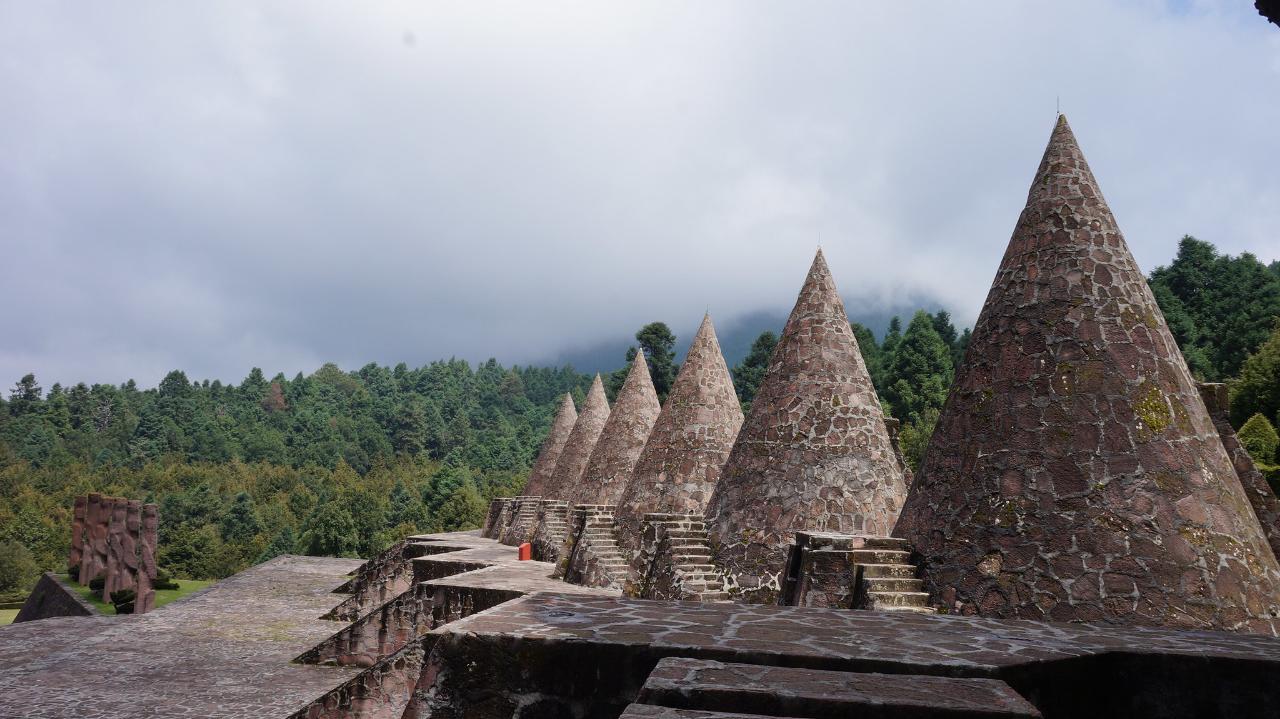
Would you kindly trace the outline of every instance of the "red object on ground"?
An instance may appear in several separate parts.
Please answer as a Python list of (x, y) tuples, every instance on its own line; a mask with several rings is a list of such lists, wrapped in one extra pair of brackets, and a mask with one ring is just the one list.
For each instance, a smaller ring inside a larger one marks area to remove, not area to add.
[(518, 546), (518, 559), (521, 561), (531, 560), (531, 544), (527, 542)]

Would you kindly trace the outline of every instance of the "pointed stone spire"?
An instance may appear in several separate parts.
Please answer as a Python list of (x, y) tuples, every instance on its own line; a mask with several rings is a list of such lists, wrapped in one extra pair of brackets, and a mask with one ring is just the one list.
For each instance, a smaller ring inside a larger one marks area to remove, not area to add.
[(566, 392), (555, 416), (549, 433), (534, 464), (522, 496), (540, 496), (544, 488), (551, 480), (558, 459), (571, 433), (578, 416), (571, 394)]
[(592, 453), (581, 482), (571, 498), (570, 504), (617, 504), (660, 413), (660, 404), (648, 370), (644, 352), (638, 349), (633, 363)]
[(925, 588), (947, 610), (966, 614), (1275, 633), (1280, 571), (1180, 353), (1064, 118), (1060, 116), (974, 331), (969, 348), (900, 517), (896, 534), (910, 541), (923, 560)]
[(610, 411), (600, 375), (596, 374), (572, 431), (559, 457), (551, 481), (543, 488), (542, 499), (565, 500), (574, 491), (581, 478), (591, 454), (608, 418)]
[(892, 444), (879, 401), (821, 249), (817, 253), (707, 509), (707, 521), (715, 562), (729, 578), (729, 591), (748, 601), (775, 604), (788, 551), (798, 530), (889, 535), (906, 495), (907, 482)]
[(633, 550), (639, 543), (644, 514), (652, 512), (690, 513), (700, 514), (704, 511), (743, 420), (740, 404), (708, 313), (704, 318), (618, 505), (616, 512), (618, 542)]

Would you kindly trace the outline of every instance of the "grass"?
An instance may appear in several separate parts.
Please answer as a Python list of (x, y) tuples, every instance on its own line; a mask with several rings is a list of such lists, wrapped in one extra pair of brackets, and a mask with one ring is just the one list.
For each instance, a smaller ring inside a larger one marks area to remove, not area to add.
[[(197, 580), (181, 579), (175, 581), (179, 586), (175, 590), (156, 590), (156, 607), (158, 608), (213, 584), (215, 580)], [(87, 587), (83, 587), (73, 582), (65, 575), (59, 575), (65, 581), (104, 615), (115, 615), (114, 605), (101, 601), (100, 596)]]
[(18, 613), (20, 609), (0, 609), (0, 626), (7, 625), (11, 623)]

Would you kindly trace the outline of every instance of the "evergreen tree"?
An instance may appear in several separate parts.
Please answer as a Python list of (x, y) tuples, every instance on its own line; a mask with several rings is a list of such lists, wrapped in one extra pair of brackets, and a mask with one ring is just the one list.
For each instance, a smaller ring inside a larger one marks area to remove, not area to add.
[(1263, 344), (1243, 363), (1239, 381), (1231, 385), (1231, 416), (1233, 424), (1239, 426), (1256, 413), (1267, 417), (1276, 417), (1280, 422), (1280, 324), (1278, 322), (1269, 339)]
[(731, 370), (732, 378), (745, 414), (749, 409), (751, 403), (768, 367), (769, 362), (779, 339), (772, 331), (764, 331), (754, 341), (747, 356)]
[(950, 350), (934, 328), (932, 317), (923, 311), (918, 311), (894, 351), (891, 373), (894, 379), (887, 398), (894, 416), (906, 423), (919, 424), (928, 409), (941, 409), (953, 379)]
[(256, 563), (261, 563), (282, 555), (293, 553), (296, 549), (297, 541), (292, 526), (286, 525), (263, 551), (258, 557)]
[(248, 493), (242, 491), (236, 495), (234, 501), (223, 516), (221, 523), (221, 535), (224, 541), (244, 543), (255, 537), (261, 530), (261, 525), (258, 518), (256, 508), (252, 498)]
[(37, 406), (41, 399), (42, 389), (37, 383), (34, 374), (30, 373), (21, 378), (15, 385), (10, 394), (9, 411), (14, 416), (19, 416), (34, 410)]
[(1235, 376), (1247, 356), (1266, 340), (1275, 317), (1280, 316), (1280, 279), (1249, 252), (1236, 257), (1220, 255), (1212, 244), (1187, 236), (1181, 240), (1176, 258), (1168, 267), (1159, 267), (1151, 273), (1150, 280), (1154, 295), (1192, 369), (1210, 380), (1218, 381)]
[(635, 336), (641, 350), (645, 352), (652, 381), (660, 401), (664, 401), (678, 372), (678, 366), (675, 362), (674, 348), (676, 337), (664, 322), (653, 322), (642, 327)]
[(346, 509), (335, 502), (327, 502), (319, 506), (306, 521), (301, 540), (301, 544), (305, 553), (312, 556), (353, 556), (359, 543), (359, 538), (354, 520)]
[(478, 528), (485, 519), (486, 507), (480, 495), (472, 482), (468, 480), (455, 488), (443, 503), (438, 513), (438, 519), (444, 531), (457, 531)]
[(885, 370), (881, 348), (870, 329), (857, 322), (850, 322), (851, 326), (866, 368), (878, 395), (883, 396), (886, 387), (885, 382)]

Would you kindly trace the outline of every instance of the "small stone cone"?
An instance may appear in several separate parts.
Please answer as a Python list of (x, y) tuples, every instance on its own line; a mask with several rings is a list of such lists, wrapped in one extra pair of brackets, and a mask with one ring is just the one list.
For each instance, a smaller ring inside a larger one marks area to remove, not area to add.
[(908, 484), (892, 444), (879, 401), (824, 256), (818, 251), (706, 512), (715, 563), (730, 578), (729, 589), (744, 600), (775, 604), (789, 549), (797, 531), (823, 531), (886, 536), (891, 532), (906, 494)]
[(926, 589), (947, 611), (988, 616), (1251, 631), (1274, 634), (1280, 571), (1180, 353), (1064, 118), (1060, 116), (973, 334), (971, 342), (895, 531), (911, 542), (921, 557)]
[(637, 351), (628, 375), (615, 400), (613, 408), (596, 444), (577, 490), (572, 495), (570, 504), (616, 504), (620, 498), (660, 413), (661, 407), (647, 367), (644, 351)]
[(657, 512), (702, 514), (710, 498), (744, 418), (740, 406), (709, 315), (704, 318), (616, 509), (618, 543), (635, 550), (640, 542), (643, 518), (646, 513)]
[(584, 405), (557, 461), (551, 481), (544, 487), (541, 495), (543, 499), (566, 500), (578, 485), (594, 448), (608, 418), (610, 412), (600, 375), (597, 373), (584, 401)]
[(551, 481), (557, 461), (572, 431), (578, 416), (571, 394), (566, 393), (555, 416), (549, 433), (534, 464), (524, 491), (521, 496), (539, 496), (547, 484)]

